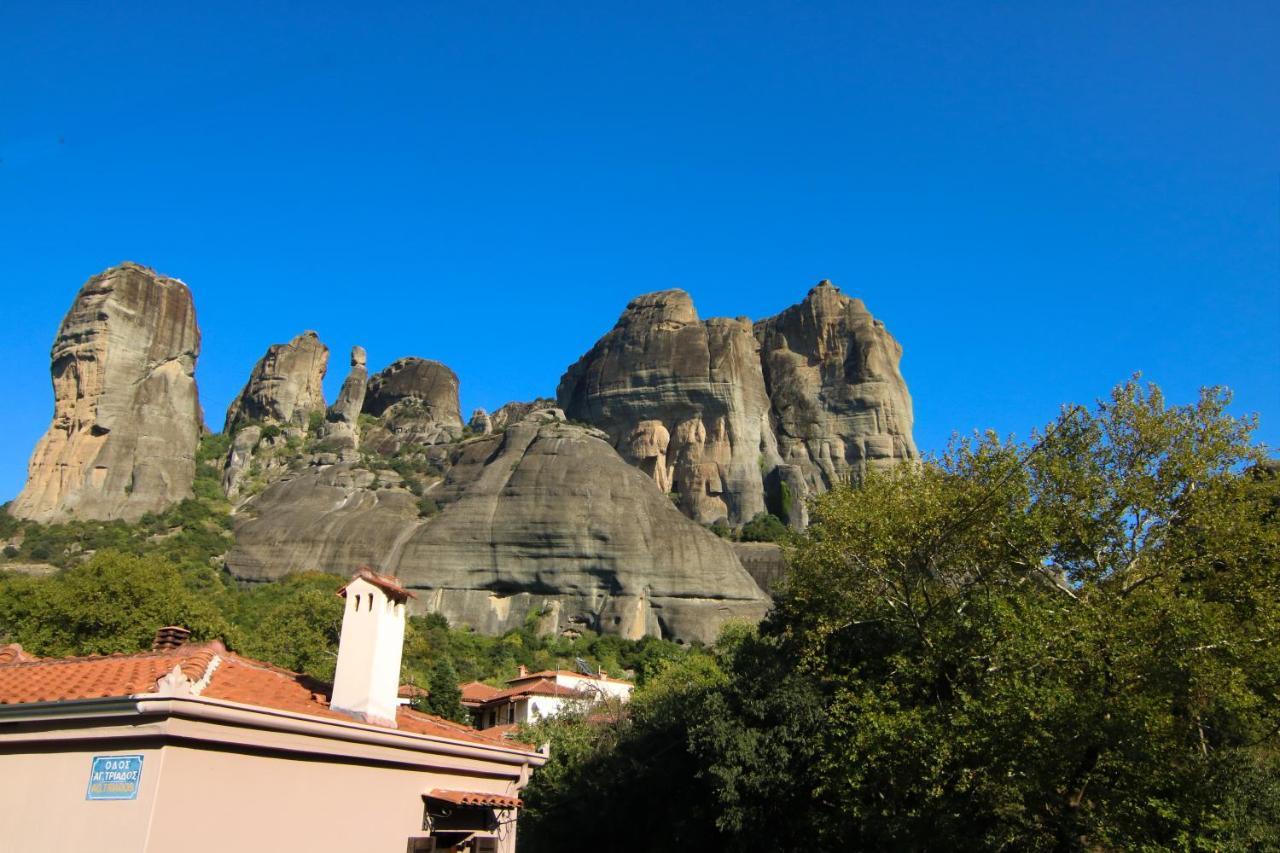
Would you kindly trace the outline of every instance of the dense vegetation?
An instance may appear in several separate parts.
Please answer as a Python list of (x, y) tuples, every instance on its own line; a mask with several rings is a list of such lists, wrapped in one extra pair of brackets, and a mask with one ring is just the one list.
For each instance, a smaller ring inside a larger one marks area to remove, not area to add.
[[(216, 462), (226, 454), (226, 438), (219, 435), (205, 437), (199, 456), (194, 496), (162, 514), (145, 516), (139, 523), (78, 521), (48, 525), (19, 521), (0, 511), (0, 541), (10, 542), (0, 562), (0, 642), (19, 642), (31, 653), (51, 656), (148, 650), (157, 627), (179, 623), (192, 629), (194, 640), (222, 639), (232, 650), (328, 681), (333, 675), (343, 604), (335, 594), (346, 577), (318, 572), (293, 575), (280, 581), (240, 588), (221, 567), (221, 558), (231, 543), (230, 507), (222, 495)], [(616, 672), (631, 670), (642, 676), (658, 661), (684, 653), (674, 644), (650, 638), (634, 642), (584, 631), (573, 636), (547, 637), (536, 634), (536, 614), (531, 614), (524, 627), (497, 637), (482, 636), (464, 627), (452, 627), (439, 615), (413, 616), (408, 622), (402, 680), (430, 691), (421, 704), (424, 709), (454, 719), (464, 718), (457, 692), (458, 681), (483, 680), (497, 683), (515, 675), (520, 664), (534, 669), (573, 668), (577, 659)], [(45, 576), (4, 570), (13, 565), (46, 564), (58, 570)]]
[[(1226, 394), (1208, 390), (1193, 406), (1169, 407), (1156, 389), (1133, 381), (1093, 408), (1071, 407), (1027, 445), (988, 436), (958, 442), (941, 458), (868, 477), (861, 490), (837, 489), (815, 501), (808, 534), (788, 544), (791, 569), (774, 611), (758, 629), (734, 628), (706, 655), (662, 662), (636, 694), (629, 715), (551, 720), (525, 733), (531, 743), (552, 742), (552, 758), (527, 789), (521, 846), (531, 850), (571, 849), (580, 838), (609, 838), (611, 849), (948, 850), (1280, 850), (1280, 479), (1251, 440), (1253, 421), (1228, 416)], [(640, 830), (619, 833), (640, 814)]]

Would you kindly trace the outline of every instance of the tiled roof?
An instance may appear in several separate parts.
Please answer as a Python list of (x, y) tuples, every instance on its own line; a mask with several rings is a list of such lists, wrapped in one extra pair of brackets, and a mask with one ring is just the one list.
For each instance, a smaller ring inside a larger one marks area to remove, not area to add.
[(548, 696), (568, 698), (588, 698), (592, 695), (586, 691), (559, 685), (548, 679), (543, 678), (529, 683), (522, 681), (519, 685), (503, 690), (497, 690), (484, 698), (469, 698), (464, 690), (463, 703), (480, 707), (505, 701), (513, 698), (525, 696)]
[(485, 806), (503, 808), (516, 808), (524, 806), (522, 801), (517, 798), (493, 794), (437, 789), (433, 789), (423, 797), (465, 806)]
[(572, 677), (579, 679), (602, 681), (632, 685), (631, 681), (600, 675), (589, 675), (579, 672), (564, 670), (549, 670), (524, 675), (508, 681), (509, 684), (515, 684), (530, 680), (542, 678), (554, 679), (558, 676)]
[(461, 695), (462, 702), (482, 702), (492, 698), (503, 691), (499, 688), (493, 687), (478, 681), (473, 681), (460, 685)]
[[(188, 681), (197, 682), (209, 678), (198, 694), (204, 697), (334, 720), (351, 722), (349, 715), (328, 708), (329, 686), (297, 673), (227, 651), (219, 641), (201, 644), (190, 644), (166, 651), (67, 658), (0, 660), (0, 705), (115, 697), (133, 697), (157, 692), (157, 682), (170, 674), (176, 666)], [(507, 743), (472, 728), (400, 706), (397, 712), (397, 730), (493, 746)], [(1, 655), (13, 647), (0, 647)]]
[(215, 654), (228, 654), (221, 643), (214, 642), (166, 651), (98, 656), (40, 659), (25, 654), (6, 662), (0, 655), (0, 705), (64, 700), (130, 696), (154, 691), (158, 680), (178, 666), (190, 681), (199, 681)]

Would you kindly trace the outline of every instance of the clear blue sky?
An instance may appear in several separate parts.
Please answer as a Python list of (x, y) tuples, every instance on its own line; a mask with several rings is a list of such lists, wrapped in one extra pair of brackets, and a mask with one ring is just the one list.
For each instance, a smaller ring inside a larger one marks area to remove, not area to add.
[(205, 342), (197, 373), (209, 424), (219, 427), (227, 404), (267, 345), (313, 327), (333, 351), (329, 399), (342, 381), (350, 345), (366, 345), (374, 370), (405, 354), (441, 359), (460, 374), (464, 409), (553, 393), (560, 373), (609, 328), (632, 295), (676, 285), (690, 290), (702, 315), (767, 316), (798, 300), (821, 277), (862, 298), (906, 347), (903, 370), (915, 399), (919, 445), (939, 450), (952, 432), (991, 427), (1020, 435), (1052, 418), (1063, 401), (1093, 399), (1138, 369), (1183, 402), (1205, 383), (1234, 387), (1240, 412), (1259, 411), (1266, 442), (1280, 442), (1280, 6), (1267, 2), (754, 3), (58, 4), (14, 1), (0, 7), (0, 364), (0, 500), (20, 490), (29, 453), (51, 416), (47, 350), (75, 291), (89, 275), (129, 258), (191, 285)]

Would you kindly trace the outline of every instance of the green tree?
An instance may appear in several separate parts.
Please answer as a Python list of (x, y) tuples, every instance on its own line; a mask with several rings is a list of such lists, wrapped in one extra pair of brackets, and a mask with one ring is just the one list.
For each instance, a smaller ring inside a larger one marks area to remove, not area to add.
[[(725, 675), (716, 657), (697, 653), (663, 660), (625, 708), (615, 705), (572, 710), (522, 728), (521, 738), (534, 746), (550, 745), (550, 761), (536, 772), (524, 795), (526, 807), (521, 814), (521, 848), (532, 852), (581, 848), (583, 838), (608, 838), (609, 850), (630, 851), (689, 849), (720, 849), (714, 817), (717, 806), (702, 778), (697, 758), (686, 747), (690, 724), (699, 720), (707, 697), (724, 684)], [(634, 825), (639, 814), (644, 823), (633, 832), (618, 832), (618, 826)]]
[(217, 606), (189, 589), (178, 566), (160, 558), (103, 551), (83, 563), (48, 579), (6, 578), (0, 588), (0, 628), (13, 640), (21, 643), (30, 651), (41, 656), (57, 656), (133, 652), (150, 649), (157, 628), (168, 625), (182, 625), (192, 630), (193, 641), (222, 638), (233, 644), (239, 636)]
[(1167, 406), (1157, 388), (1125, 383), (1092, 411), (1071, 407), (1028, 447), (990, 437), (956, 444), (940, 461), (869, 474), (860, 489), (837, 488), (814, 503), (811, 531), (790, 551), (790, 574), (758, 644), (736, 658), (730, 688), (716, 695), (722, 711), (691, 731), (690, 749), (702, 758), (722, 809), (720, 828), (747, 839), (789, 818), (825, 847), (853, 849), (1246, 849), (1280, 843), (1265, 815), (1275, 813), (1280, 621), (1278, 482), (1250, 440), (1253, 422), (1226, 414), (1227, 394), (1209, 390), (1192, 406)]
[(428, 686), (428, 695), (422, 704), (422, 709), (429, 713), (458, 722), (470, 723), (470, 716), (467, 710), (461, 703), (462, 696), (457, 672), (448, 657), (440, 657), (432, 670)]
[(261, 585), (239, 595), (235, 617), (244, 638), (240, 650), (246, 654), (313, 677), (326, 682), (332, 682), (343, 615), (343, 601), (336, 593), (347, 579), (315, 571), (288, 576), (277, 583)]

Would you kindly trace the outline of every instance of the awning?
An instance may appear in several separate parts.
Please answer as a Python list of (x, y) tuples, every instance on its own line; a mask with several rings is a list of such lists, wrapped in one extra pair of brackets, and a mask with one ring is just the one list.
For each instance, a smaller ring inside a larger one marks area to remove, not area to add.
[(430, 799), (462, 806), (470, 806), (489, 807), (507, 809), (523, 807), (523, 802), (518, 798), (486, 793), (460, 791), (440, 789), (434, 789), (423, 795), (424, 799)]

